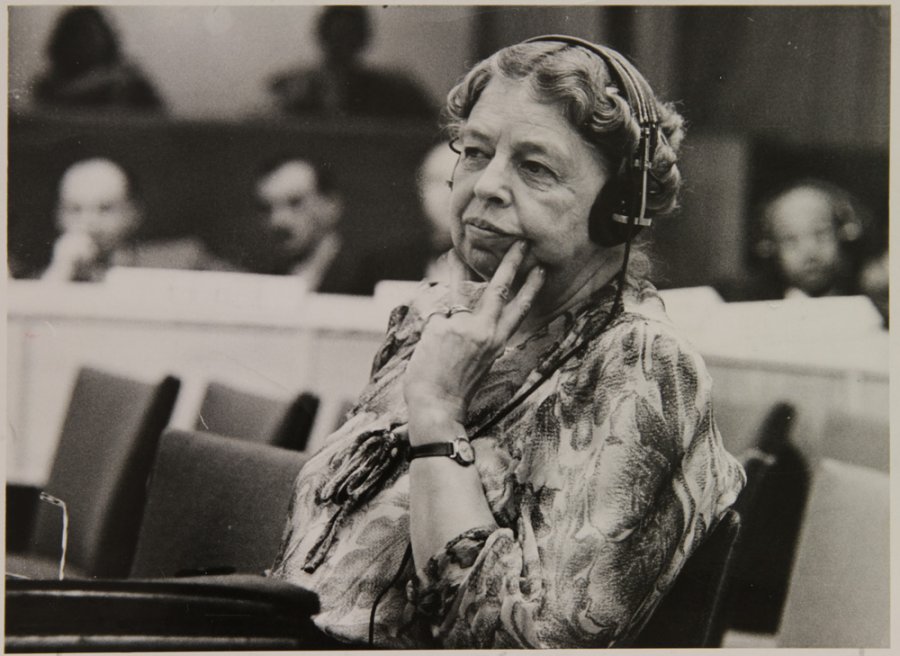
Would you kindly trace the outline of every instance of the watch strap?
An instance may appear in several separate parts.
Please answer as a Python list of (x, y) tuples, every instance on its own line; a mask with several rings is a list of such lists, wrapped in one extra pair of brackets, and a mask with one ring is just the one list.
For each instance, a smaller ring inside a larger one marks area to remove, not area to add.
[(474, 462), (475, 458), (474, 450), (467, 437), (460, 436), (450, 442), (440, 442), (432, 443), (411, 447), (408, 453), (408, 461), (421, 457), (441, 456), (448, 457), (463, 466), (469, 466)]
[(450, 457), (454, 452), (454, 446), (452, 442), (435, 442), (409, 448), (408, 460), (412, 460), (420, 457), (443, 456)]

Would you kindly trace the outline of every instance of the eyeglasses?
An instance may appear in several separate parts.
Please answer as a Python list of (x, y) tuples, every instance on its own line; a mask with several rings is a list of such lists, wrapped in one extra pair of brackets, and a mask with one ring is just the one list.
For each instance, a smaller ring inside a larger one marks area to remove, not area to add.
[(58, 498), (45, 492), (41, 492), (39, 496), (40, 500), (51, 504), (60, 508), (62, 516), (61, 545), (61, 552), (59, 566), (59, 580), (64, 580), (65, 565), (67, 548), (68, 520), (68, 514), (65, 502)]

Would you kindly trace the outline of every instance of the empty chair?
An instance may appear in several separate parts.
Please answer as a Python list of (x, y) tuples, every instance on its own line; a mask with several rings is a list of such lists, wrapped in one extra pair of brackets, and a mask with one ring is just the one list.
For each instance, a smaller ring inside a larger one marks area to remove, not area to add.
[(669, 591), (660, 603), (632, 646), (642, 648), (712, 648), (720, 646), (724, 632), (724, 606), (733, 565), (733, 558), (741, 527), (740, 514), (733, 509), (726, 512), (707, 539), (698, 547), (685, 564)]
[(765, 486), (768, 474), (777, 462), (779, 457), (790, 445), (790, 435), (796, 416), (796, 410), (792, 404), (781, 402), (774, 405), (765, 416), (756, 434), (755, 444), (740, 455), (747, 477), (747, 481), (737, 500), (735, 506), (742, 516), (744, 535), (743, 541), (746, 545), (752, 522), (755, 518), (751, 516), (756, 510), (757, 496)]
[(850, 414), (835, 408), (827, 414), (822, 431), (820, 450), (822, 456), (842, 462), (847, 462), (889, 473), (890, 459), (890, 429), (888, 419)]
[(241, 390), (219, 383), (208, 384), (194, 429), (220, 435), (258, 442), (300, 451), (305, 448), (318, 410), (319, 399), (311, 393), (302, 393), (291, 401), (275, 399)]
[(306, 458), (304, 454), (272, 446), (205, 433), (170, 429), (162, 435), (153, 469), (130, 579), (77, 581), (7, 581), (5, 650), (12, 652), (109, 651), (153, 651), (316, 650), (345, 646), (318, 632), (310, 617), (319, 610), (316, 594), (284, 581), (260, 576), (274, 561), (286, 521), (294, 480)]
[[(51, 471), (43, 491), (65, 502), (68, 516), (66, 575), (74, 577), (126, 576), (130, 568), (144, 505), (147, 479), (160, 436), (171, 415), (180, 384), (177, 379), (168, 376), (158, 384), (150, 384), (84, 367), (79, 371), (67, 411)], [(7, 553), (6, 573), (31, 578), (57, 578), (61, 553), (62, 513), (59, 507), (42, 502), (37, 505), (33, 528), (24, 553)]]
[(170, 429), (163, 435), (153, 469), (143, 521), (131, 574), (131, 578), (149, 578), (199, 574), (236, 573), (260, 574), (273, 563), (287, 518), (294, 479), (307, 458), (304, 454), (276, 447), (204, 433)]
[(774, 634), (777, 630), (783, 607), (809, 486), (809, 473), (805, 459), (789, 438), (796, 419), (796, 409), (789, 403), (777, 403), (769, 411), (757, 432), (755, 446), (744, 453), (742, 459), (747, 475), (747, 484), (735, 504), (742, 517), (743, 535), (735, 564), (734, 579), (728, 604), (728, 626), (737, 630), (752, 633)]
[(832, 648), (888, 648), (890, 641), (890, 490), (888, 474), (877, 470), (823, 458), (816, 470), (807, 510), (803, 519), (802, 530), (777, 642), (779, 647)]

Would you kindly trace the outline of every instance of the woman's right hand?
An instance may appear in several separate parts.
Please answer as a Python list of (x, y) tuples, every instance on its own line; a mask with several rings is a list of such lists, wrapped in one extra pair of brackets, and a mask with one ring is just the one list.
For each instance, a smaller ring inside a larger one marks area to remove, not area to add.
[(434, 314), (428, 320), (406, 371), (404, 383), (404, 393), (409, 411), (409, 438), (413, 446), (435, 440), (429, 436), (429, 426), (451, 422), (463, 423), (470, 400), (480, 381), (500, 354), (530, 310), (534, 299), (544, 282), (545, 274), (541, 267), (531, 268), (519, 289), (514, 291), (514, 282), (527, 253), (527, 242), (519, 241), (506, 252), (475, 308), (470, 309), (462, 305), (461, 287), (467, 276), (465, 266), (453, 251), (448, 258), (451, 270), (449, 315)]

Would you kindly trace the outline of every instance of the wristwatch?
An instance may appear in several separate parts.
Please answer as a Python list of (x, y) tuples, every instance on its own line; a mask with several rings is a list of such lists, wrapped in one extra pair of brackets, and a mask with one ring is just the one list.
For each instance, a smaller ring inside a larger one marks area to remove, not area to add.
[(462, 466), (468, 466), (474, 463), (475, 459), (475, 455), (473, 447), (466, 437), (461, 436), (450, 442), (442, 442), (430, 443), (409, 448), (408, 461), (421, 457), (442, 456), (449, 457)]

